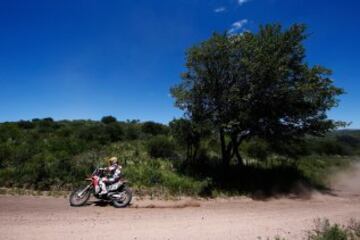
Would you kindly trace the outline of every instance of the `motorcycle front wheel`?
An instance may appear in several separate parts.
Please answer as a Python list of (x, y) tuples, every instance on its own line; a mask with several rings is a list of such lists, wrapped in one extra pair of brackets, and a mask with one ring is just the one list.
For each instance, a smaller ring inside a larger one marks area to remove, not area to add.
[(125, 186), (122, 191), (116, 194), (114, 194), (114, 196), (116, 195), (117, 196), (112, 198), (112, 203), (114, 207), (119, 208), (123, 208), (130, 204), (130, 203), (132, 199), (132, 193), (131, 189), (127, 186)]
[(90, 197), (91, 193), (91, 189), (88, 185), (87, 187), (83, 187), (76, 189), (70, 194), (69, 201), (71, 206), (76, 207), (82, 206), (87, 202)]

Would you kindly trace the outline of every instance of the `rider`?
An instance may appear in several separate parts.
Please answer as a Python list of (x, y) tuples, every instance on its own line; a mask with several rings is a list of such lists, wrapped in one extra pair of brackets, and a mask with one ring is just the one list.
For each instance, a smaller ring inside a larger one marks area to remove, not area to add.
[(107, 194), (107, 190), (106, 186), (107, 184), (111, 184), (116, 182), (120, 179), (122, 167), (118, 163), (118, 159), (115, 157), (111, 157), (109, 160), (109, 167), (105, 168), (100, 168), (100, 170), (103, 170), (109, 173), (108, 177), (104, 177), (100, 179), (99, 184), (102, 191), (99, 193), (100, 195)]

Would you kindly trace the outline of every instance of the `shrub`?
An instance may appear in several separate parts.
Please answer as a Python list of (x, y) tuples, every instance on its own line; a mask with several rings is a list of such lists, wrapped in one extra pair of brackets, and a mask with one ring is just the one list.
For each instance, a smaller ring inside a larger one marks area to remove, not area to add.
[(316, 219), (315, 229), (308, 233), (307, 239), (310, 240), (359, 240), (360, 238), (360, 224), (353, 221), (347, 226), (341, 226), (337, 224), (331, 224), (328, 219), (322, 220), (318, 219), (317, 221)]
[(205, 190), (208, 185), (209, 180), (200, 181), (193, 179), (193, 178), (181, 175), (174, 170), (172, 165), (169, 161), (157, 159), (148, 159), (148, 161), (142, 161), (138, 163), (129, 165), (124, 169), (125, 176), (136, 188), (161, 189), (165, 191), (174, 195), (197, 195), (201, 194)]
[(105, 128), (105, 131), (110, 141), (113, 142), (119, 141), (123, 139), (124, 132), (122, 127), (119, 123), (115, 122), (111, 123), (108, 123)]
[(20, 128), (27, 129), (31, 129), (35, 126), (34, 125), (31, 121), (27, 121), (21, 120), (17, 123)]
[(172, 171), (164, 171), (162, 174), (162, 178), (164, 185), (172, 194), (189, 195), (201, 195), (209, 184), (209, 181), (206, 179), (202, 181), (197, 181), (192, 178), (184, 176), (179, 175)]
[[(304, 239), (309, 240), (360, 240), (360, 222), (356, 222), (355, 220), (351, 220), (349, 224), (345, 226), (336, 224), (331, 224), (328, 219), (316, 219), (315, 222), (315, 226), (313, 230), (309, 231)], [(276, 236), (273, 240), (287, 240), (284, 238), (279, 237), (281, 236)]]
[(125, 129), (125, 138), (128, 140), (135, 140), (141, 138), (141, 131), (140, 127), (133, 123), (127, 123), (127, 127)]
[(107, 124), (117, 122), (117, 119), (115, 117), (111, 116), (104, 116), (103, 118), (102, 116), (101, 122), (105, 124)]
[(259, 160), (262, 161), (266, 160), (269, 154), (269, 147), (267, 143), (263, 140), (257, 138), (243, 143), (241, 147), (245, 154), (251, 158), (254, 158)]
[(6, 168), (4, 169), (0, 169), (0, 180), (1, 186), (10, 187), (12, 187), (16, 180), (15, 178), (14, 180), (14, 176), (16, 176), (14, 168)]
[(159, 135), (149, 140), (147, 144), (147, 150), (150, 156), (154, 158), (170, 158), (174, 157), (175, 153), (175, 145), (172, 140), (171, 141), (168, 137), (161, 135)]
[(168, 130), (165, 125), (150, 121), (149, 121), (142, 123), (142, 132), (146, 133), (144, 134), (149, 134), (154, 136), (162, 134), (166, 134)]

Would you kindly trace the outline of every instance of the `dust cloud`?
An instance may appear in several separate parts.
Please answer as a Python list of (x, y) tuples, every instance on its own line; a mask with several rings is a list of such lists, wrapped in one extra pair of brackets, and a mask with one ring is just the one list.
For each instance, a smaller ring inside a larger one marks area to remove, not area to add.
[(330, 178), (330, 186), (333, 191), (337, 194), (339, 195), (354, 196), (360, 196), (360, 162), (356, 162), (349, 168), (343, 171), (336, 173), (332, 176)]

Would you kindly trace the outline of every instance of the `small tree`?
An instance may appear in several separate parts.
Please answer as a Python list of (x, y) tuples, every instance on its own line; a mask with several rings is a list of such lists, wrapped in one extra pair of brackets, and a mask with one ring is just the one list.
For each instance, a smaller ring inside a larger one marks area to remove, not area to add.
[(105, 124), (109, 124), (112, 123), (117, 122), (117, 119), (115, 117), (111, 116), (104, 116), (103, 118), (102, 116), (101, 122)]
[(162, 134), (166, 134), (167, 133), (167, 129), (165, 125), (151, 121), (147, 121), (142, 124), (142, 131), (147, 134), (153, 135), (154, 136)]
[(326, 112), (337, 104), (337, 96), (343, 93), (342, 89), (335, 87), (330, 77), (331, 71), (319, 65), (309, 66), (305, 61), (305, 50), (303, 43), (307, 36), (305, 32), (305, 26), (296, 24), (283, 31), (280, 25), (271, 25), (261, 26), (257, 33), (247, 32), (239, 35), (215, 34), (209, 39), (189, 49), (186, 55), (186, 63), (187, 71), (182, 76), (182, 82), (171, 89), (171, 93), (176, 100), (176, 106), (184, 110), (190, 119), (196, 123), (209, 124), (218, 134), (221, 145), (222, 158), (224, 167), (228, 166), (231, 158), (235, 156), (242, 162), (241, 156), (238, 150), (239, 144), (246, 139), (257, 137), (268, 141), (270, 145), (274, 145), (299, 139), (306, 134), (313, 135), (322, 135), (341, 124), (327, 118)]
[(196, 127), (194, 123), (187, 119), (186, 119), (180, 118), (182, 119), (176, 119), (172, 120), (169, 124), (171, 133), (177, 143), (185, 149), (186, 149), (186, 160), (189, 161), (194, 161), (198, 152), (200, 145), (201, 134), (199, 129), (197, 128)]

